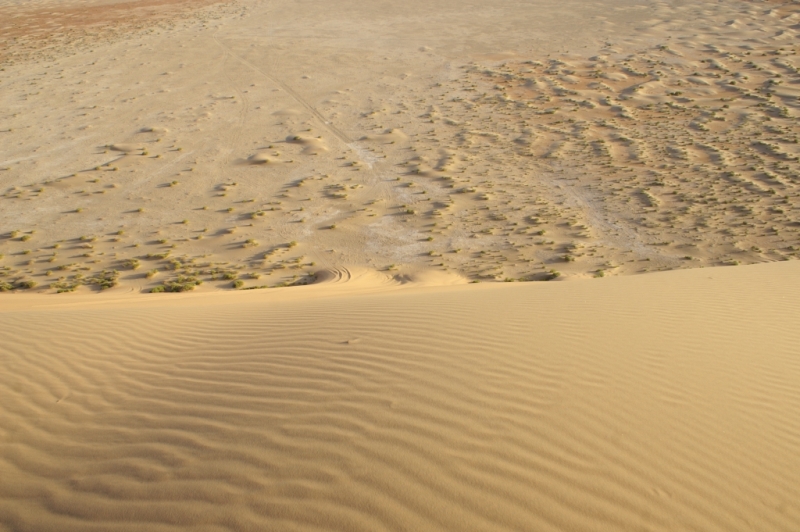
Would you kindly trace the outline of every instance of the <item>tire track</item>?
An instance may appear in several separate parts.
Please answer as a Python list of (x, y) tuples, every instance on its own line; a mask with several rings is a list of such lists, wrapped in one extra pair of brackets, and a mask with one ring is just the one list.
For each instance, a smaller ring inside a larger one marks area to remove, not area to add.
[(230, 48), (218, 40), (216, 33), (212, 37), (217, 45), (228, 53), (232, 57), (242, 64), (267, 78), (282, 89), (300, 104), (320, 122), (323, 126), (326, 129), (340, 140), (352, 150), (350, 144), (354, 141), (324, 117), (319, 111), (287, 84), (278, 78), (266, 72), (250, 62), (235, 54)]

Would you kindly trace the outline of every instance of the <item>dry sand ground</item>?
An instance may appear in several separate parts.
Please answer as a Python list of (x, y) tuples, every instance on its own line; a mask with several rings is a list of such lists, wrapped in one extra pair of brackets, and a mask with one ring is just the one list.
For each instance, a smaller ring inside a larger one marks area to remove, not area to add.
[(3, 343), (0, 391), (0, 530), (190, 530), (717, 531), (796, 531), (800, 522), (800, 394), (799, 261), (731, 268), (699, 269), (575, 282), (408, 288), (365, 274), (345, 283), (238, 293), (130, 294), (117, 297), (33, 295), (13, 300), (11, 310), (0, 312)]
[[(410, 2), (387, 4), (293, 2), (217, 4), (188, 11), (168, 2), (150, 19), (110, 22), (14, 39), (0, 80), (0, 219), (1, 287), (58, 291), (121, 285), (146, 291), (158, 286), (184, 290), (204, 281), (204, 288), (258, 287), (308, 283), (323, 270), (359, 267), (407, 275), (433, 269), (467, 280), (546, 280), (558, 272), (569, 278), (797, 258), (799, 252), (800, 88), (797, 3), (571, 2)], [(94, 6), (109, 18), (124, 18), (123, 4)], [(5, 19), (5, 29), (28, 28), (22, 15)]]
[[(0, 292), (0, 409), (0, 530), (799, 530), (800, 524), (799, 328), (800, 178), (800, 4), (788, 2), (578, 1), (436, 1), (376, 2), (301, 0), (74, 2), (0, 0)], [(453, 286), (473, 281), (582, 279), (582, 282)], [(140, 294), (155, 289), (193, 294)]]

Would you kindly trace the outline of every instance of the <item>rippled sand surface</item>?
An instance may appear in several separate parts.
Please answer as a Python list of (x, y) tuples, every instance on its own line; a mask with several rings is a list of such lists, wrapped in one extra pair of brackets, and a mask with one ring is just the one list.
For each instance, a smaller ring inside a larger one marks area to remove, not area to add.
[(673, 272), (582, 282), (433, 287), (384, 284), (370, 276), (353, 275), (348, 281), (308, 287), (238, 293), (189, 294), (165, 301), (163, 294), (55, 302), (52, 296), (23, 299), (0, 312), (0, 530), (650, 530), (796, 530), (800, 522), (798, 394), (800, 333), (795, 325), (800, 297), (797, 262), (735, 268)]
[(572, 0), (407, 0), (398, 3), (353, 0), (0, 0), (0, 531), (462, 531), (798, 532), (800, 524), (800, 155), (800, 5), (796, 1)]

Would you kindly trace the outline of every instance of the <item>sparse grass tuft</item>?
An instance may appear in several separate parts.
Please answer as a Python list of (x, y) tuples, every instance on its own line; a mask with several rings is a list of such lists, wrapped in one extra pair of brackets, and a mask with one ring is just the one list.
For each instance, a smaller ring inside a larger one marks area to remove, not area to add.
[(85, 284), (94, 284), (98, 286), (103, 290), (116, 286), (118, 283), (119, 272), (116, 270), (103, 270), (102, 272), (92, 277), (86, 279)]
[(203, 281), (194, 276), (187, 276), (179, 275), (177, 278), (167, 281), (162, 285), (156, 286), (150, 290), (151, 293), (172, 292), (182, 292), (194, 290), (198, 285), (202, 284)]
[(169, 256), (170, 252), (168, 251), (163, 253), (157, 254), (148, 253), (146, 256), (147, 259), (154, 260), (163, 260), (167, 258)]
[(552, 268), (545, 278), (548, 281), (553, 280), (561, 276), (561, 273), (553, 269)]

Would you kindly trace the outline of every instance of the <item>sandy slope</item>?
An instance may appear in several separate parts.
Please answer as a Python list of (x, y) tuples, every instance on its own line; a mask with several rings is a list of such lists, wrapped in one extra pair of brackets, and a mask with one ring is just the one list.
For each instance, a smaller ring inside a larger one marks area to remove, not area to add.
[[(800, 327), (800, 62), (800, 5), (796, 1), (572, 0), (407, 0), (395, 3), (354, 0), (0, 0), (0, 456), (0, 530), (417, 530), (800, 531)], [(535, 281), (599, 277), (566, 283), (466, 283), (470, 281)], [(196, 290), (195, 294), (143, 294), (154, 289)]]
[(796, 531), (800, 525), (800, 424), (800, 351), (798, 262), (787, 262), (734, 268), (700, 269), (568, 283), (470, 285), (434, 288), (385, 284), (376, 276), (355, 276), (352, 281), (266, 291), (174, 295), (53, 298), (49, 296), (5, 298), (0, 317), (0, 530), (501, 530)]

